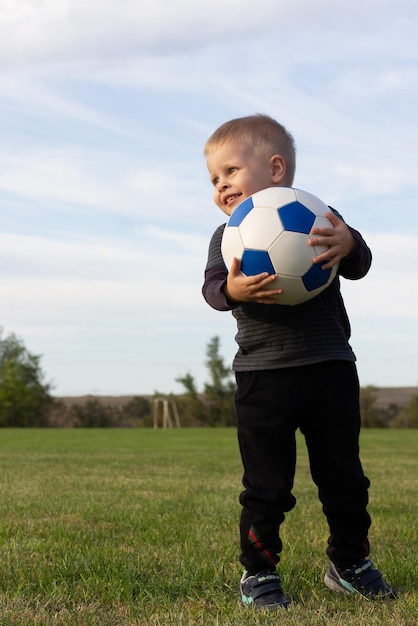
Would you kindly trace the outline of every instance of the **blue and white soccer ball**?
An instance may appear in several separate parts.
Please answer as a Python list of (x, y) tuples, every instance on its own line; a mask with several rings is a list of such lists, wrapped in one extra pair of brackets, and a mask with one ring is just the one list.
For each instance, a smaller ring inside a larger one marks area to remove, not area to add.
[(321, 293), (334, 279), (338, 266), (325, 270), (321, 267), (324, 263), (312, 264), (312, 258), (326, 251), (326, 247), (308, 245), (309, 233), (313, 227), (334, 227), (325, 215), (330, 209), (320, 199), (307, 192), (298, 189), (285, 187), (271, 187), (258, 192), (249, 197), (236, 207), (230, 217), (223, 234), (221, 249), (224, 261), (229, 271), (234, 256), (241, 260), (241, 272), (247, 276), (254, 275), (264, 272), (277, 275), (276, 280), (268, 285), (267, 289), (282, 288), (283, 292), (278, 298), (281, 304), (296, 305), (309, 300)]

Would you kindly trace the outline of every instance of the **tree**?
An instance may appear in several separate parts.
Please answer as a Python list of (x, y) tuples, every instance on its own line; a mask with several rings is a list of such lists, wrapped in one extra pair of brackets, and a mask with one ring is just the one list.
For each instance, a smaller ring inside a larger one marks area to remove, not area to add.
[(189, 372), (183, 377), (175, 379), (185, 387), (186, 392), (182, 399), (181, 409), (183, 415), (187, 414), (189, 423), (202, 423), (214, 426), (220, 425), (229, 426), (235, 424), (235, 416), (233, 398), (235, 385), (231, 380), (232, 370), (225, 366), (223, 358), (219, 355), (220, 345), (220, 340), (218, 336), (214, 336), (207, 345), (206, 352), (207, 359), (205, 363), (209, 372), (210, 382), (205, 383), (203, 395), (198, 393), (193, 376)]
[(381, 407), (379, 410), (383, 422), (389, 426), (396, 420), (401, 410), (398, 404), (394, 403), (389, 403), (389, 405), (385, 407)]
[(188, 372), (182, 377), (177, 378), (176, 381), (182, 384), (185, 388), (186, 392), (180, 399), (180, 412), (182, 416), (182, 425), (195, 425), (200, 424), (205, 421), (205, 408), (197, 390), (195, 381), (193, 376)]
[(40, 366), (40, 356), (31, 354), (26, 348), (22, 340), (12, 333), (3, 339), (0, 331), (0, 426), (7, 427), (19, 427), (46, 426), (48, 422), (48, 416), (53, 400), (50, 394), (51, 385), (44, 382), (44, 375)]
[(209, 371), (211, 382), (205, 384), (204, 391), (208, 403), (209, 421), (210, 425), (231, 425), (235, 423), (235, 416), (233, 400), (233, 396), (235, 389), (235, 384), (231, 381), (232, 369), (225, 366), (223, 358), (219, 355), (220, 344), (220, 340), (218, 336), (214, 336), (207, 345), (206, 359), (206, 365)]
[(377, 388), (371, 385), (360, 388), (360, 409), (362, 424), (363, 427), (370, 428), (383, 428), (388, 426), (387, 422), (384, 418), (384, 413), (376, 407), (377, 393)]
[(111, 407), (105, 405), (96, 398), (90, 397), (81, 405), (73, 404), (71, 409), (75, 420), (75, 427), (100, 428), (109, 428), (115, 426), (117, 426), (120, 418), (119, 412)]
[(402, 409), (400, 411), (394, 420), (391, 422), (391, 426), (398, 428), (418, 428), (418, 394), (413, 394), (410, 399), (407, 405)]
[(122, 409), (122, 413), (123, 421), (137, 425), (152, 425), (151, 404), (149, 400), (142, 396), (135, 396), (125, 404)]

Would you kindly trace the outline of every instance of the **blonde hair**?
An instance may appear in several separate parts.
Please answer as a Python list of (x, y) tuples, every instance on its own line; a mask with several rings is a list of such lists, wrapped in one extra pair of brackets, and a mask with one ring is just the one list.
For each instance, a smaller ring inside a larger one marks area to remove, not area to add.
[(275, 154), (279, 154), (284, 158), (286, 165), (286, 171), (284, 182), (287, 186), (291, 186), (294, 178), (296, 163), (296, 150), (293, 136), (278, 122), (265, 114), (257, 114), (231, 120), (221, 125), (208, 139), (204, 148), (204, 155), (208, 156), (228, 141), (234, 140), (248, 145), (256, 155), (268, 159)]

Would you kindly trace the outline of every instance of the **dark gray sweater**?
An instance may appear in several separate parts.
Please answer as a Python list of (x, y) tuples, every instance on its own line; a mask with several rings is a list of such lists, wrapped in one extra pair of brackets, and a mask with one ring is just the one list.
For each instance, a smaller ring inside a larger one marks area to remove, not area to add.
[(279, 305), (267, 305), (255, 303), (230, 304), (221, 289), (227, 279), (227, 270), (221, 254), (221, 242), (225, 223), (215, 231), (210, 243), (204, 283), (202, 291), (205, 299), (212, 308), (221, 311), (231, 311), (237, 322), (238, 331), (236, 337), (239, 348), (232, 365), (235, 371), (263, 370), (306, 365), (329, 360), (342, 360), (355, 361), (355, 356), (349, 343), (350, 333), (350, 324), (341, 294), (339, 276), (353, 280), (361, 278), (368, 272), (371, 264), (371, 252), (359, 232), (349, 227), (357, 243), (355, 249), (346, 257), (340, 263), (337, 275), (330, 285), (323, 292), (307, 302), (295, 306)]

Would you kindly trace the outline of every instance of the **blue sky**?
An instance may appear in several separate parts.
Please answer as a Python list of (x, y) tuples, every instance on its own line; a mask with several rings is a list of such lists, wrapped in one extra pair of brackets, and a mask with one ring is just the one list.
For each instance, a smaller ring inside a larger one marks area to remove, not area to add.
[(260, 112), (274, 116), (294, 134), (298, 152), (295, 185), (316, 195), (341, 212), (347, 222), (362, 232), (375, 256), (369, 276), (354, 283), (343, 280), (342, 289), (352, 325), (352, 339), (362, 385), (413, 386), (418, 383), (418, 4), (413, 0), (325, 1), (295, 0), (235, 0), (191, 2), (187, 0), (0, 0), (0, 293), (2, 334), (17, 333), (31, 352), (42, 355), (41, 364), (57, 395), (169, 393), (183, 390), (175, 379), (190, 371), (200, 389), (206, 380), (205, 349), (210, 338), (219, 334), (222, 354), (229, 364), (235, 352), (235, 324), (230, 314), (212, 311), (200, 296), (209, 238), (224, 216), (215, 207), (202, 153), (203, 143), (218, 125), (234, 117)]

